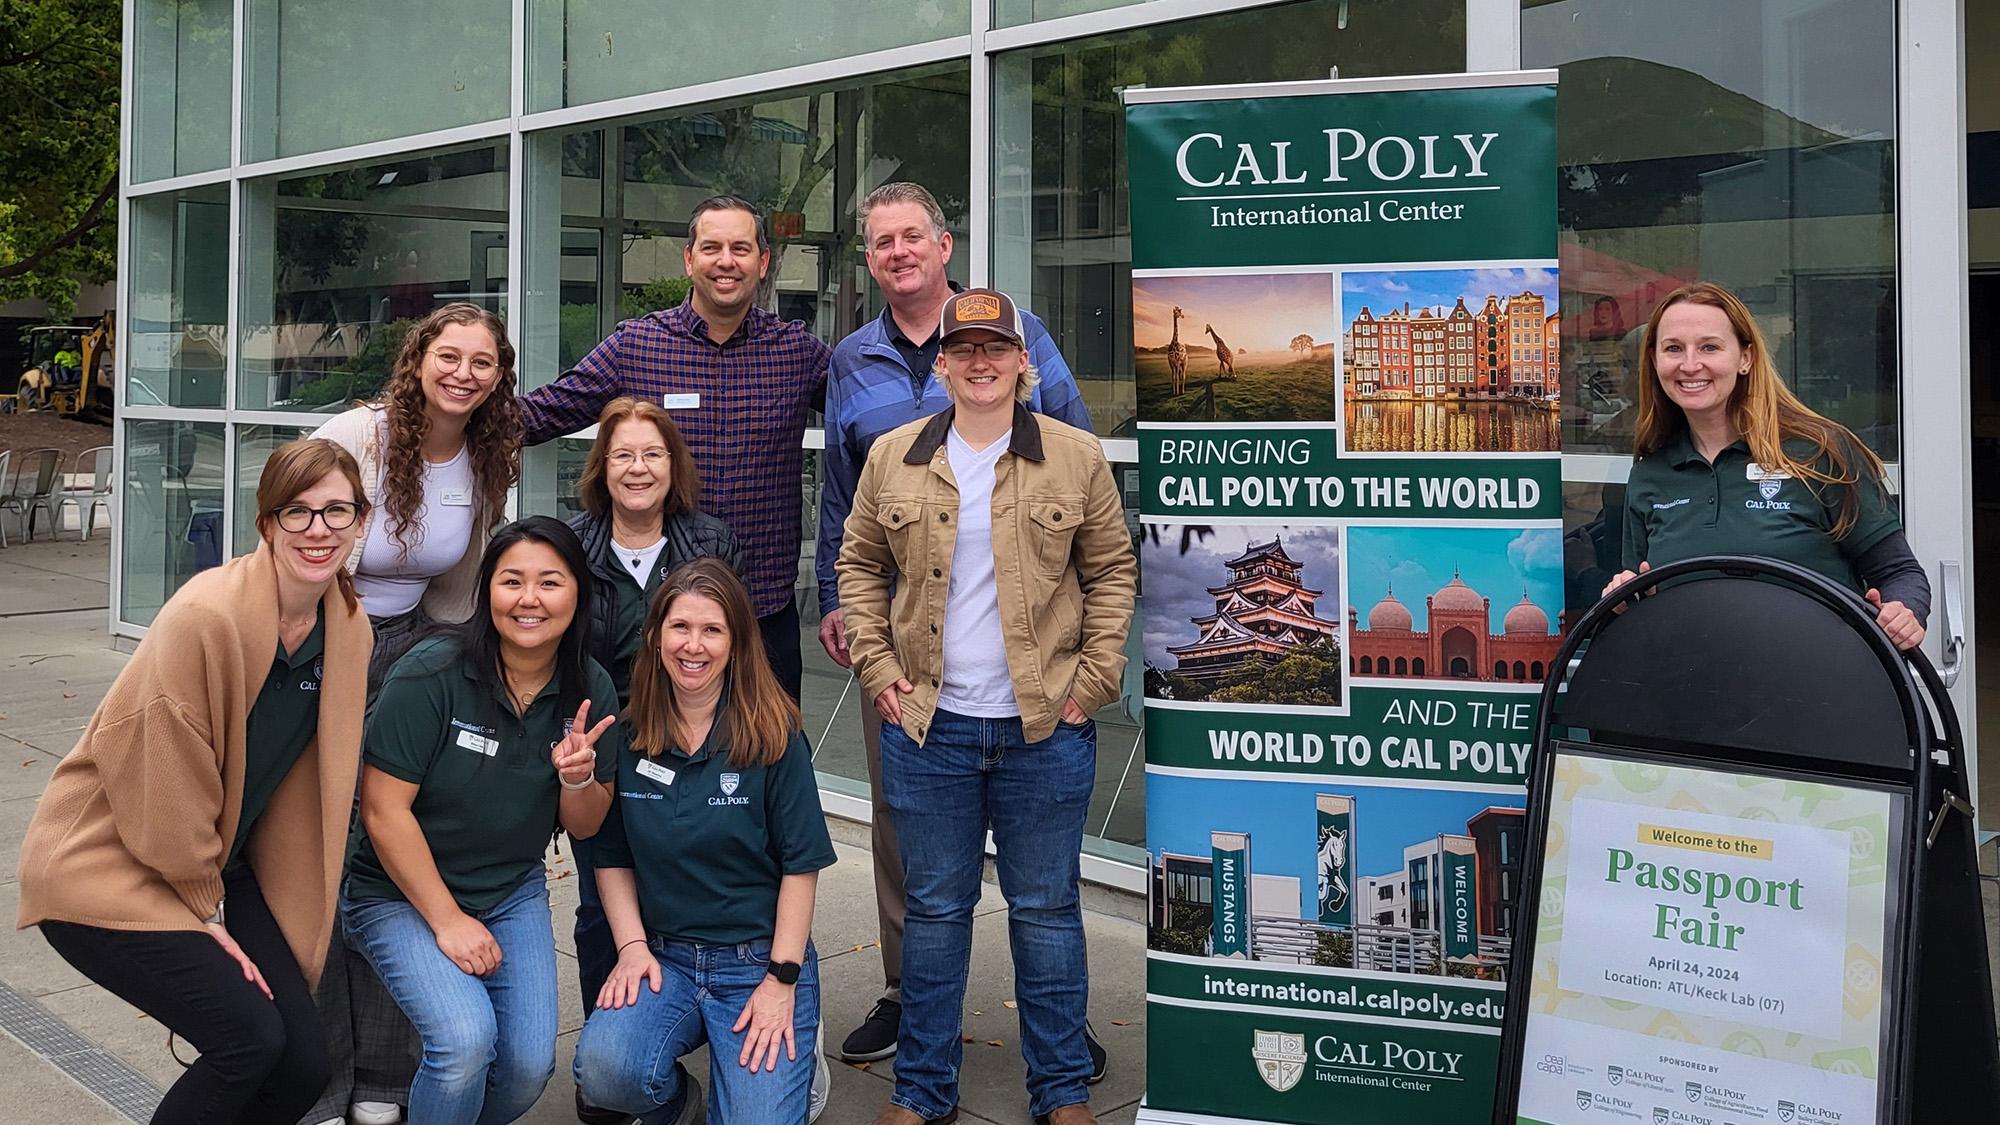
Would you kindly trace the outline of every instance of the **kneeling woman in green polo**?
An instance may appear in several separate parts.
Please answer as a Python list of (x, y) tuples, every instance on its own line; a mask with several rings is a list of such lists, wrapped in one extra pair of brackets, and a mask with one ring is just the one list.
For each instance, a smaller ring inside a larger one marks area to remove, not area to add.
[(576, 534), (560, 521), (535, 515), (501, 529), (483, 552), (476, 611), (464, 626), (417, 644), (389, 673), (365, 739), (361, 837), (348, 884), (344, 920), (348, 944), (368, 960), (423, 1039), (423, 1058), (409, 1095), (409, 1120), (427, 1125), (502, 1125), (527, 1113), (553, 1073), (557, 1002), (553, 930), (542, 856), (558, 823), (577, 837), (595, 834), (611, 801), (609, 782), (623, 736), (614, 725), (617, 697), (610, 676), (588, 656), (577, 608), (588, 603), (592, 576)]
[(1899, 649), (1916, 648), (1922, 641), (1931, 596), (1925, 572), (1911, 552), (1885, 486), (1883, 464), (1850, 430), (1804, 406), (1781, 381), (1755, 319), (1737, 296), (1717, 284), (1693, 283), (1670, 294), (1649, 320), (1641, 353), (1640, 408), (1625, 514), (1624, 567), (1604, 589), (1606, 594), (1651, 566), (1703, 555), (1740, 554), (1773, 557), (1818, 572), (1860, 594), (1875, 608), (1878, 622)]
[(699, 1091), (678, 1059), (707, 1043), (714, 1107), (707, 1120), (723, 1125), (806, 1121), (820, 999), (816, 955), (809, 940), (818, 871), (835, 862), (797, 706), (779, 684), (766, 659), (748, 592), (725, 563), (705, 557), (675, 569), (651, 602), (632, 686), (629, 747), (618, 758), (615, 805), (592, 844), (601, 899), (619, 954), (578, 1042), (574, 1067), (578, 1087), (591, 1103), (656, 1122), (702, 1121)]

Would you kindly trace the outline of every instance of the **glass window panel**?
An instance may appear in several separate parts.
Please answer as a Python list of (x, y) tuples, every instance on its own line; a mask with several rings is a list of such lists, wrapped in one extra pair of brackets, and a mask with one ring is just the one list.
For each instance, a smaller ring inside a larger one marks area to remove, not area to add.
[(512, 29), (511, 0), (426, 0), (417, 8), (403, 0), (247, 0), (247, 56), (245, 87), (245, 147), (247, 159), (258, 160), (319, 151), (504, 118), (510, 113)]
[(140, 182), (222, 168), (230, 163), (231, 78), (234, 0), (140, 0), (132, 6), (133, 93), (130, 138), (133, 178)]
[(309, 436), (313, 430), (307, 427), (274, 425), (235, 426), (237, 446), (237, 465), (233, 515), (232, 556), (250, 553), (256, 548), (260, 537), (256, 524), (257, 515), (256, 492), (265, 463), (277, 448), (291, 441)]
[(197, 571), (220, 564), (226, 553), (223, 524), (224, 478), (223, 426), (219, 423), (147, 420), (126, 422), (125, 471), (118, 516), (123, 525), (119, 618), (134, 624), (149, 625), (166, 599)]
[(1671, 6), (1636, 0), (1525, 0), (1522, 15), (1522, 65), (1562, 69), (1558, 95), (1565, 451), (1630, 453), (1634, 418), (1639, 337), (1659, 299), (1686, 280), (1711, 280), (1733, 288), (1758, 316), (1781, 373), (1809, 406), (1852, 428), (1887, 461), (1898, 458), (1895, 278), (1895, 6), (1892, 0), (1701, 0)]
[(813, 0), (740, 0), (729, 7), (728, 18), (691, 18), (689, 8), (647, 0), (531, 0), (528, 107), (532, 111), (592, 103), (965, 35), (970, 29), (970, 0), (880, 0), (867, 4), (829, 4)]
[(1120, 88), (1135, 84), (1165, 86), (1326, 78), (1334, 67), (1344, 77), (1460, 71), (1464, 66), (1464, 0), (1308, 0), (1000, 55), (995, 64), (993, 282), (1047, 321), (1079, 382), (1099, 434), (1130, 436), (1135, 410), (1132, 357), (1128, 178)]
[(131, 256), (129, 264), (130, 345), (126, 355), (128, 404), (147, 406), (216, 407), (223, 406), (228, 282), (229, 211), (227, 186), (216, 186), (167, 195), (136, 197), (131, 202)]
[(337, 411), (379, 389), (403, 333), (411, 323), (443, 304), (467, 300), (504, 314), (507, 258), (506, 147), (483, 146), (283, 179), (245, 183), (243, 327), (238, 406), (245, 408)]
[(993, 0), (995, 27), (1007, 27), (1127, 6), (1143, 2), (1143, 0)]

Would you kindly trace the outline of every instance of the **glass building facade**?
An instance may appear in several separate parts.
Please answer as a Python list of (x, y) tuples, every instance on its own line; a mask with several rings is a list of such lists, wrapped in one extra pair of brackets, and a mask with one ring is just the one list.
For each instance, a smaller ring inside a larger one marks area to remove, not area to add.
[[(528, 388), (553, 380), (622, 319), (680, 298), (687, 210), (703, 196), (730, 191), (777, 215), (771, 305), (833, 342), (884, 307), (860, 254), (855, 206), (878, 183), (913, 179), (935, 192), (957, 237), (953, 278), (1003, 288), (1047, 320), (1079, 382), (1137, 523), (1129, 222), (1122, 88), (1546, 67), (1558, 70), (1566, 522), (1572, 605), (1589, 603), (1614, 563), (1631, 433), (1638, 332), (1663, 293), (1696, 275), (1733, 285), (1765, 320), (1780, 367), (1807, 402), (1861, 432), (1907, 488), (1911, 472), (1965, 482), (1913, 448), (1909, 367), (1937, 335), (1964, 337), (1964, 311), (1912, 303), (1913, 169), (1936, 164), (1965, 183), (1964, 155), (1910, 149), (1904, 122), (1942, 97), (1932, 75), (1911, 72), (1912, 21), (1943, 19), (1941, 0), (900, 0), (845, 5), (803, 0), (739, 0), (714, 19), (642, 0), (347, 0), (132, 0), (128, 3), (117, 451), (122, 485), (114, 570), (114, 629), (136, 636), (187, 576), (255, 543), (247, 505), (268, 452), (377, 388), (402, 325), (445, 301), (473, 300), (507, 318)], [(819, 649), (812, 561), (819, 465), (808, 456), (799, 589), (807, 661), (804, 709), (830, 811), (866, 818), (857, 687)], [(1100, 715), (1100, 783), (1088, 826), (1087, 875), (1135, 890), (1144, 888), (1143, 753), (1134, 667), (1129, 698)], [(587, 441), (569, 437), (526, 452), (518, 511), (568, 514)], [(1912, 517), (1920, 556), (1970, 557), (1970, 521)]]

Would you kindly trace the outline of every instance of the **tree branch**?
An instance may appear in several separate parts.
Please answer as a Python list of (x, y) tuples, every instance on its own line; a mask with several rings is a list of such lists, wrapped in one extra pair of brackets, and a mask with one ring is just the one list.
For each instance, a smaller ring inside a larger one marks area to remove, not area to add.
[(78, 221), (63, 235), (20, 261), (0, 267), (0, 281), (35, 271), (49, 257), (77, 243), (103, 220), (103, 211), (106, 203), (115, 198), (118, 181), (115, 172)]
[(56, 48), (65, 44), (77, 29), (73, 24), (70, 29), (55, 37), (38, 48), (10, 56), (0, 57), (0, 70), (40, 60)]

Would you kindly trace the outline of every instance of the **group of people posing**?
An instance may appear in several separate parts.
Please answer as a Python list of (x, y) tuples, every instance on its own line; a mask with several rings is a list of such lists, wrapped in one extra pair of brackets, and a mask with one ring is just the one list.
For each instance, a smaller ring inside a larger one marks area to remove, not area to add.
[[(19, 925), (38, 925), (58, 954), (200, 1052), (154, 1114), (159, 1123), (501, 1125), (529, 1111), (554, 1073), (558, 1025), (556, 950), (544, 856), (555, 839), (581, 876), (574, 939), (586, 1022), (575, 1049), (576, 1111), (583, 1122), (809, 1122), (825, 1100), (819, 973), (812, 935), (817, 873), (835, 861), (799, 711), (801, 440), (809, 411), (824, 405), (828, 438), (819, 553), (821, 641), (866, 691), (887, 995), (841, 1048), (849, 1059), (901, 1054), (887, 1124), (955, 1120), (962, 1006), (988, 829), (1009, 919), (1030, 1111), (1038, 1121), (1082, 1125), (1104, 1062), (1086, 1023), (1087, 973), (1077, 883), (1084, 816), (1095, 776), (1094, 712), (1119, 698), (1137, 571), (1118, 493), (1069, 373), (1041, 324), (996, 290), (960, 290), (945, 278), (953, 243), (935, 199), (917, 184), (886, 184), (862, 204), (867, 258), (889, 308), (834, 349), (756, 304), (770, 255), (760, 215), (742, 199), (714, 197), (689, 217), (686, 303), (626, 322), (554, 384), (517, 396), (515, 351), (499, 318), (472, 304), (440, 307), (406, 333), (382, 393), (269, 456), (257, 487), (257, 550), (193, 577), (169, 600), (50, 784), (22, 848)], [(596, 423), (572, 519), (504, 519), (523, 449)], [(680, 1060), (709, 1046), (707, 1095)]]
[[(22, 848), (19, 925), (37, 925), (64, 959), (184, 1038), (201, 1053), (157, 1108), (158, 1123), (502, 1125), (536, 1103), (556, 1066), (557, 957), (543, 856), (560, 829), (581, 879), (574, 940), (586, 1021), (576, 1046), (577, 1115), (584, 1122), (804, 1123), (824, 1104), (824, 1057), (897, 1058), (894, 1092), (877, 1125), (939, 1125), (957, 1119), (961, 1018), (988, 832), (1008, 921), (1029, 1111), (1039, 1124), (1089, 1125), (1088, 1088), (1107, 1066), (1087, 1020), (1088, 972), (1078, 893), (1080, 844), (1097, 762), (1093, 714), (1118, 699), (1138, 576), (1119, 494), (1070, 374), (1044, 326), (997, 290), (960, 290), (945, 278), (953, 239), (927, 190), (892, 182), (861, 204), (866, 260), (888, 307), (834, 348), (756, 304), (770, 254), (758, 212), (730, 196), (702, 202), (688, 221), (686, 303), (628, 321), (555, 383), (517, 397), (515, 353), (497, 316), (463, 303), (431, 312), (405, 338), (379, 402), (359, 405), (267, 459), (256, 493), (257, 550), (197, 575), (171, 598), (50, 783)], [(1628, 567), (1721, 550), (1790, 555), (1866, 593), (1898, 645), (1918, 643), (1929, 596), (1865, 447), (1784, 391), (1750, 314), (1726, 291), (1696, 284), (1668, 297), (1647, 328), (1640, 447), (1627, 518)], [(824, 1043), (813, 928), (817, 873), (835, 861), (800, 720), (801, 439), (809, 411), (824, 402), (826, 451), (817, 560), (820, 643), (862, 686), (885, 993), (836, 1051)], [(501, 525), (522, 449), (597, 424), (569, 523), (540, 515)], [(1797, 494), (1777, 529), (1733, 530), (1720, 497), (1776, 480)], [(682, 1057), (709, 1046), (708, 1108)]]

